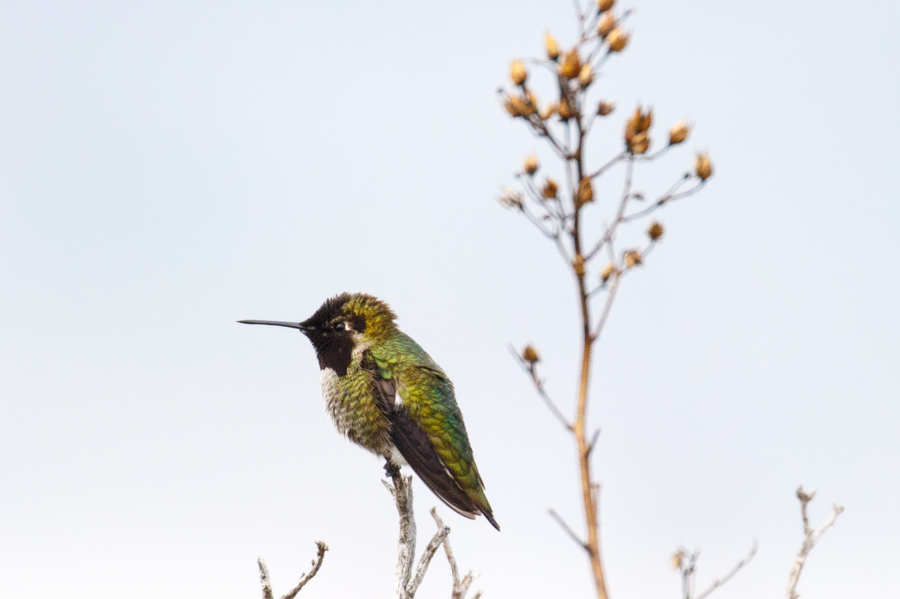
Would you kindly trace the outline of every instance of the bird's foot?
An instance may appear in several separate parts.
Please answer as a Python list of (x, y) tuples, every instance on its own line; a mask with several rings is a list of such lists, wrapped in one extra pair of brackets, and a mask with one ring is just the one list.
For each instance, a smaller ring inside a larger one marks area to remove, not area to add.
[(390, 459), (386, 459), (384, 467), (385, 472), (388, 477), (393, 479), (400, 474), (400, 467), (392, 462)]

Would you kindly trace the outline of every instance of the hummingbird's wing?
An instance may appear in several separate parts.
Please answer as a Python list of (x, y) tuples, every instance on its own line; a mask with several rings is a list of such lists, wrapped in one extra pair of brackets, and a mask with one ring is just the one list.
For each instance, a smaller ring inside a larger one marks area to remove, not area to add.
[(481, 512), (499, 530), (483, 491), (481, 479), (475, 466), (462, 418), (454, 398), (452, 384), (440, 368), (419, 348), (422, 354), (417, 364), (392, 364), (373, 355), (363, 359), (363, 364), (374, 376), (376, 397), (391, 426), (390, 436), (394, 445), (409, 465), (433, 492), (450, 507), (462, 515), (472, 519)]

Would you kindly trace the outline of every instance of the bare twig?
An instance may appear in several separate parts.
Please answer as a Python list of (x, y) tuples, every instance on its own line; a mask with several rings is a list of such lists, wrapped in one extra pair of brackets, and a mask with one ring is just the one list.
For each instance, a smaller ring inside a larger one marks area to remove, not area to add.
[(789, 579), (786, 595), (786, 599), (797, 599), (799, 596), (796, 591), (797, 584), (808, 556), (818, 541), (828, 528), (833, 526), (838, 516), (843, 512), (844, 508), (835, 504), (833, 506), (831, 515), (819, 529), (813, 529), (809, 523), (807, 507), (814, 497), (816, 491), (814, 490), (809, 493), (804, 492), (802, 485), (795, 491), (800, 502), (804, 533), (804, 541), (794, 563)]
[(445, 526), (437, 531), (427, 546), (420, 558), (414, 574), (408, 583), (406, 588), (407, 596), (411, 598), (415, 596), (415, 594), (425, 575), (432, 559), (437, 550), (446, 539), (450, 532), (450, 528)]
[(648, 207), (635, 213), (623, 216), (622, 221), (626, 223), (643, 217), (648, 215), (654, 211), (667, 204), (692, 195), (704, 187), (705, 181), (700, 179), (694, 187), (675, 194), (673, 190), (680, 186), (683, 182), (691, 178), (690, 173), (685, 173), (671, 190), (662, 196), (655, 202)]
[(268, 571), (263, 559), (260, 557), (258, 560), (258, 565), (260, 572), (260, 579), (262, 590), (263, 599), (273, 599), (273, 593)]
[(589, 453), (593, 451), (599, 439), (601, 433), (601, 429), (597, 428), (593, 434), (590, 441), (588, 445), (588, 451)]
[(623, 160), (627, 155), (627, 151), (622, 151), (622, 152), (613, 157), (613, 158), (590, 174), (589, 177), (593, 179), (601, 176), (609, 169), (619, 162)]
[(539, 395), (553, 414), (567, 430), (572, 431), (573, 426), (566, 418), (559, 409), (546, 391), (543, 381), (539, 377), (537, 373), (535, 364), (524, 360), (517, 352), (514, 347), (510, 346), (510, 350), (525, 371), (528, 372)]
[(606, 322), (607, 321), (613, 304), (618, 290), (620, 281), (624, 273), (617, 271), (612, 274), (608, 293), (606, 299), (601, 315), (593, 331), (593, 337), (596, 341), (601, 335)]
[(386, 481), (382, 481), (393, 497), (399, 516), (399, 525), (398, 554), (395, 578), (395, 596), (399, 599), (406, 599), (406, 588), (411, 576), (415, 556), (416, 534), (416, 528), (413, 510), (413, 501), (412, 480), (411, 476), (402, 476), (398, 468), (388, 462), (385, 467), (386, 472), (391, 476), (393, 484)]
[(413, 599), (425, 575), (436, 550), (446, 539), (450, 532), (449, 527), (441, 526), (426, 547), (413, 573), (413, 565), (415, 561), (416, 539), (416, 527), (413, 509), (412, 477), (402, 475), (397, 467), (388, 461), (385, 465), (385, 470), (392, 480), (392, 484), (387, 481), (382, 481), (394, 499), (399, 516), (400, 528), (398, 543), (398, 557), (395, 578), (395, 598), (400, 599)]
[[(443, 547), (450, 566), (453, 584), (451, 599), (465, 599), (467, 593), (475, 577), (470, 570), (461, 580), (459, 577), (458, 567), (450, 545), (449, 538), (445, 537), (443, 540)], [(432, 508), (431, 513), (437, 525), (439, 530), (446, 528), (443, 522), (437, 513), (436, 509)], [(475, 598), (482, 596), (480, 591), (475, 596)]]
[[(294, 599), (300, 591), (318, 572), (323, 562), (325, 553), (328, 549), (327, 545), (321, 541), (317, 541), (317, 556), (312, 562), (312, 568), (309, 573), (303, 575), (297, 585), (287, 593), (282, 596), (281, 599)], [(263, 599), (274, 599), (268, 570), (262, 558), (258, 558), (258, 565), (260, 572), (260, 579)]]
[(755, 557), (758, 547), (758, 543), (755, 539), (750, 551), (747, 556), (740, 561), (727, 573), (721, 578), (714, 580), (710, 586), (698, 595), (694, 595), (693, 599), (703, 599), (708, 596), (714, 591), (726, 583)]
[(587, 543), (580, 538), (555, 510), (551, 508), (549, 511), (550, 516), (558, 523), (574, 542), (584, 549), (588, 549)]

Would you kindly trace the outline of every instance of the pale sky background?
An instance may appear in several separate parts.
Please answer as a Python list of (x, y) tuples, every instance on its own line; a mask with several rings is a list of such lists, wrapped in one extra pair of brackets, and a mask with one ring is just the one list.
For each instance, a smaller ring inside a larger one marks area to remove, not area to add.
[[(304, 319), (335, 292), (364, 290), (392, 303), (401, 324), (451, 375), (502, 534), (442, 509), (461, 568), (478, 570), (485, 597), (593, 596), (586, 559), (546, 514), (551, 505), (581, 529), (573, 448), (506, 351), (508, 343), (534, 342), (543, 353), (550, 389), (567, 408), (574, 397), (577, 346), (574, 289), (553, 248), (522, 220), (493, 201), (527, 152), (546, 149), (500, 110), (494, 94), (514, 56), (539, 55), (548, 29), (567, 45), (574, 34), (572, 2), (48, 2), (0, 2), (0, 597), (257, 598), (256, 556), (265, 556), (281, 593), (306, 570), (320, 538), (332, 549), (302, 598), (391, 596), (397, 523), (378, 460), (337, 435), (323, 409), (314, 354), (307, 341), (293, 331), (237, 326), (237, 318)], [(801, 532), (796, 486), (819, 489), (810, 514), (820, 524), (836, 501), (847, 510), (813, 553), (800, 584), (804, 598), (898, 597), (900, 460), (900, 335), (897, 237), (900, 233), (898, 3), (634, 1), (633, 42), (595, 85), (620, 107), (597, 133), (615, 147), (626, 110), (643, 101), (656, 109), (658, 139), (680, 117), (697, 124), (686, 148), (639, 172), (637, 184), (652, 193), (693, 162), (693, 148), (710, 150), (717, 173), (705, 192), (658, 213), (668, 233), (643, 270), (627, 278), (601, 347), (593, 385), (592, 421), (604, 427), (596, 463), (602, 483), (602, 540), (613, 598), (677, 597), (681, 586), (667, 559), (679, 544), (701, 549), (699, 586), (726, 572), (759, 539), (758, 558), (715, 597), (737, 599), (782, 596)], [(439, 555), (419, 596), (448, 597), (449, 569)], [(420, 536), (434, 532), (427, 510), (438, 501), (416, 482)], [(598, 195), (621, 188), (621, 170), (600, 183)]]

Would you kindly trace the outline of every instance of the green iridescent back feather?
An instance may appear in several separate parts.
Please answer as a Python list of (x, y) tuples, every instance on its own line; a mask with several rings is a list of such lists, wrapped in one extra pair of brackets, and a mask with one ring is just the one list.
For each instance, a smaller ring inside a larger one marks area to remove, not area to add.
[(456, 401), (452, 383), (442, 370), (420, 345), (401, 331), (394, 328), (394, 332), (371, 350), (383, 378), (393, 380), (402, 399), (408, 408), (409, 417), (425, 431), (436, 452), (465, 492), (480, 507), (490, 509), (474, 459), (462, 416)]

